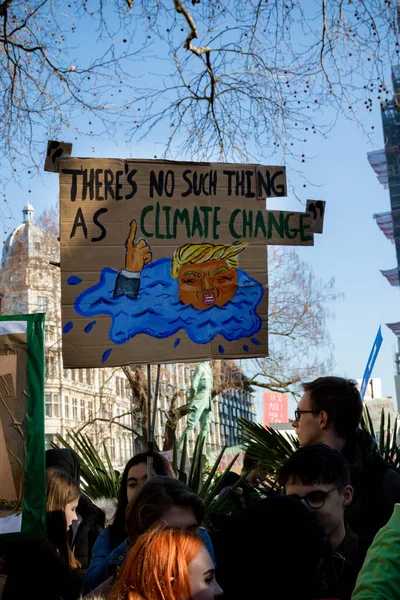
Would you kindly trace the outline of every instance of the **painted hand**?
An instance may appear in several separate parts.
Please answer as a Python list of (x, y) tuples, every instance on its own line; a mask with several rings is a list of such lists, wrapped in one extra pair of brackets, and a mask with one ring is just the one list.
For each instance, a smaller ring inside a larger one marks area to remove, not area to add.
[(140, 272), (146, 264), (150, 263), (152, 259), (152, 254), (146, 241), (142, 237), (135, 243), (135, 237), (137, 228), (137, 224), (135, 220), (132, 220), (130, 224), (130, 231), (126, 243), (126, 251), (125, 268), (130, 271), (135, 272)]

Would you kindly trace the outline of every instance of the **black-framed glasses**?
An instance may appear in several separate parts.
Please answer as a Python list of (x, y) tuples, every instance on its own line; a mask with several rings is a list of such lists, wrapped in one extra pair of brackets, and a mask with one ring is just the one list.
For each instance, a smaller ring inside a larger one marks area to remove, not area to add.
[(301, 415), (301, 414), (306, 413), (312, 413), (317, 414), (321, 411), (313, 410), (301, 410), (297, 409), (294, 413), (295, 417), (295, 421), (300, 421)]
[(341, 483), (329, 490), (316, 490), (310, 492), (304, 496), (300, 496), (296, 494), (291, 494), (288, 496), (300, 500), (304, 500), (308, 507), (312, 509), (318, 509), (323, 507), (325, 503), (328, 496), (334, 491), (338, 489), (345, 484)]

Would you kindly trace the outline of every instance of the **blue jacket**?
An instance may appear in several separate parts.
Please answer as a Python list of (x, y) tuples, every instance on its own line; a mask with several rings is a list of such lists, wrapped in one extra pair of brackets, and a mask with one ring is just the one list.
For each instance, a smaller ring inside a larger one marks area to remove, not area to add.
[[(115, 573), (118, 568), (122, 563), (127, 553), (128, 549), (126, 540), (113, 549), (109, 527), (106, 527), (98, 537), (93, 547), (91, 561), (85, 575), (83, 585), (83, 593), (87, 594)], [(203, 527), (199, 527), (199, 534), (202, 539), (204, 544), (209, 552), (215, 565), (215, 558), (212, 543), (208, 532)]]

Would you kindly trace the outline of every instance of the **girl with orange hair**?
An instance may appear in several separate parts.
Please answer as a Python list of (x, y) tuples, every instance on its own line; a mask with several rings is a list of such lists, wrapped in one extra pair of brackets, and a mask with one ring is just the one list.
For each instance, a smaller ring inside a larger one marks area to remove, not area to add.
[(213, 600), (222, 596), (222, 591), (215, 579), (215, 569), (211, 557), (198, 534), (190, 531), (174, 529), (157, 526), (139, 537), (129, 552), (117, 579), (111, 591), (110, 600)]

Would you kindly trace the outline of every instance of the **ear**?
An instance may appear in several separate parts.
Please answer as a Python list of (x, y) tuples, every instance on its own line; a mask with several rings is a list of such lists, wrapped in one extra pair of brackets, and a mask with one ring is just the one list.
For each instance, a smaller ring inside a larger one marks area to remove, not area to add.
[(320, 423), (320, 429), (326, 429), (330, 421), (328, 413), (326, 411), (322, 410), (319, 415)]
[(351, 485), (347, 485), (344, 489), (343, 494), (343, 505), (346, 506), (350, 505), (352, 501), (354, 494), (354, 490), (352, 486)]

